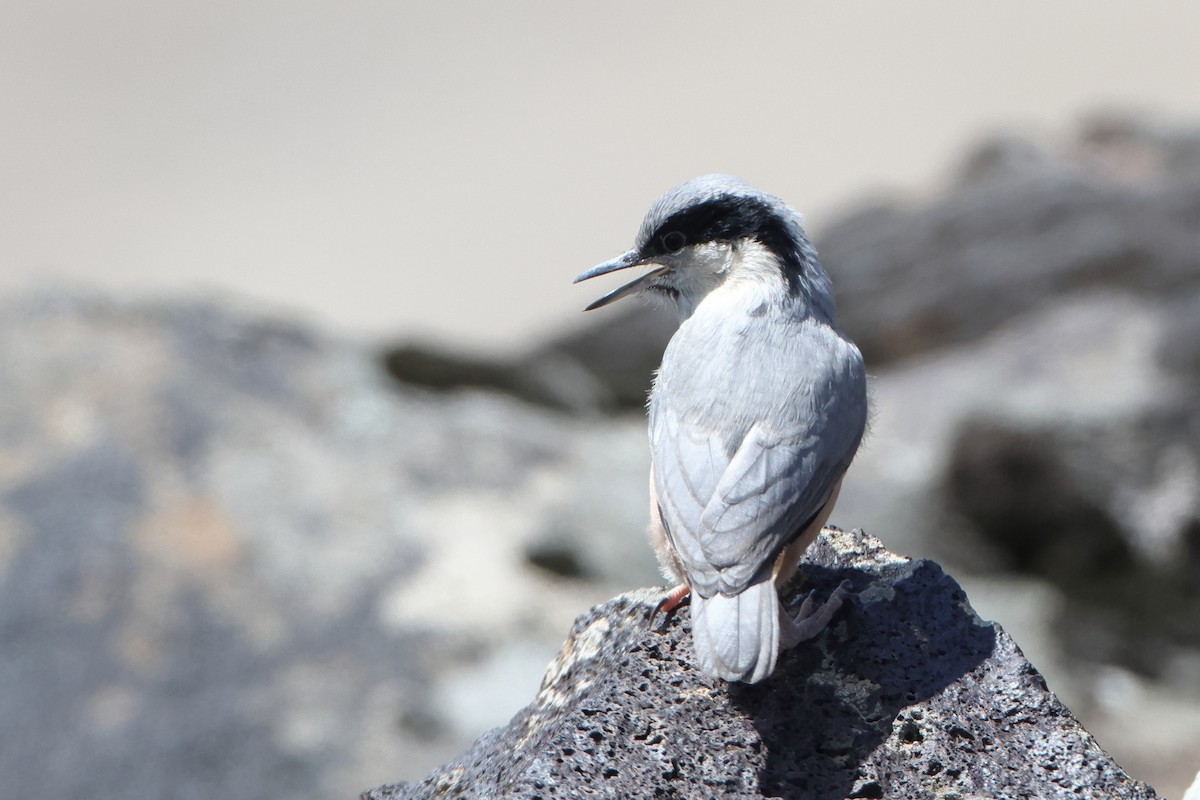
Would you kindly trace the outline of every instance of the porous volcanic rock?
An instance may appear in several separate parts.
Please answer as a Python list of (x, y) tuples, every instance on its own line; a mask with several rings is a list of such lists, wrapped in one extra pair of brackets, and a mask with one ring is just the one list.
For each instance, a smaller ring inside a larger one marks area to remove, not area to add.
[(534, 700), (505, 727), (484, 734), (466, 754), (418, 782), (380, 787), (363, 795), (365, 800), (414, 800), (424, 798), (668, 797), (673, 798), (906, 798), (921, 797), (1154, 798), (1155, 791), (1125, 774), (1054, 696), (1011, 638), (997, 625), (984, 622), (972, 610), (962, 589), (933, 562), (895, 556), (868, 534), (827, 529), (809, 551), (801, 574), (805, 589), (824, 597), (842, 579), (851, 581), (856, 597), (823, 635), (787, 653), (773, 677), (759, 685), (726, 684), (694, 669), (686, 612), (676, 617), (664, 633), (650, 631), (645, 618), (660, 594), (648, 590), (622, 595), (580, 617)]

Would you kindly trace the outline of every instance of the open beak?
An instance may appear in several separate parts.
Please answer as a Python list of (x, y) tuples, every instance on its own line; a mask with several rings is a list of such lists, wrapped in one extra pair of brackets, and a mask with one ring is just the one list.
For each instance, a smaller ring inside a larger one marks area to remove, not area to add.
[[(654, 263), (644, 259), (637, 250), (631, 250), (618, 257), (595, 266), (575, 278), (573, 282), (576, 283), (615, 271)], [(631, 294), (637, 293), (650, 281), (668, 271), (669, 267), (660, 265), (659, 267), (612, 291), (587, 306), (584, 311), (593, 310), (607, 305)]]

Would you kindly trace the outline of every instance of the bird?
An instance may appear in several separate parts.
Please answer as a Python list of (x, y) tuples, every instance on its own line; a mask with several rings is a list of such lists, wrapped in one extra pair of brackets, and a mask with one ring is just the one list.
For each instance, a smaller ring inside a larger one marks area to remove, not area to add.
[(734, 176), (715, 174), (693, 178), (666, 192), (650, 206), (637, 232), (632, 249), (577, 276), (575, 283), (622, 270), (645, 266), (648, 271), (586, 306), (588, 312), (632, 295), (656, 297), (675, 307), (680, 323), (666, 347), (647, 401), (651, 457), (649, 537), (667, 580), (676, 584), (659, 605), (669, 612), (686, 600), (690, 605), (693, 648), (702, 672), (729, 682), (759, 683), (774, 672), (781, 652), (821, 633), (849, 595), (850, 585), (844, 580), (819, 607), (810, 593), (794, 616), (782, 605), (779, 592), (796, 573), (803, 554), (825, 525), (839, 494), (842, 480), (865, 434), (868, 416), (867, 378), (861, 352), (837, 326), (831, 283), (802, 227), (799, 214), (779, 198), (756, 189)]

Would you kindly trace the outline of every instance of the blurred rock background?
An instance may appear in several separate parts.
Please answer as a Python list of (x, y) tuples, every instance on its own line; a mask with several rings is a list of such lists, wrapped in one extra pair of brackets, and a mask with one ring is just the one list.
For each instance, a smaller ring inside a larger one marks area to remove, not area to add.
[(659, 578), (641, 531), (646, 517), (644, 391), (673, 321), (633, 303), (581, 318), (577, 311), (603, 287), (569, 287), (571, 276), (628, 245), (645, 206), (667, 186), (703, 171), (732, 171), (803, 209), (836, 289), (843, 322), (869, 356), (875, 404), (873, 431), (846, 483), (834, 523), (868, 529), (901, 554), (936, 557), (967, 589), (981, 615), (1001, 621), (1056, 691), (1124, 768), (1175, 799), (1200, 768), (1200, 422), (1200, 95), (1195, 84), (1200, 7), (1087, 0), (965, 8), (946, 1), (819, 7), (617, 2), (594, 8), (449, 4), (32, 3), (0, 2), (0, 718), (0, 770), (7, 795), (329, 797), (424, 774), (529, 700), (574, 617), (592, 604)]

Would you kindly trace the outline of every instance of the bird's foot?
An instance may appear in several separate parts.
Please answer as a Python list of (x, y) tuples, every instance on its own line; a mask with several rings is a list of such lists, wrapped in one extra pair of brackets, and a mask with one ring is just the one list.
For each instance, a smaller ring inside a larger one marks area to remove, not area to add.
[[(690, 588), (685, 584), (679, 584), (671, 589), (656, 605), (651, 611), (648, 617), (648, 622), (651, 629), (661, 632), (665, 629), (665, 625), (670, 619), (678, 608), (688, 602), (690, 598)], [(663, 619), (664, 625), (656, 629), (654, 622), (659, 612), (664, 615)]]
[(820, 607), (814, 608), (812, 592), (808, 594), (802, 604), (796, 617), (790, 619), (785, 610), (782, 615), (781, 648), (786, 649), (813, 638), (823, 631), (851, 593), (849, 581), (843, 580)]

